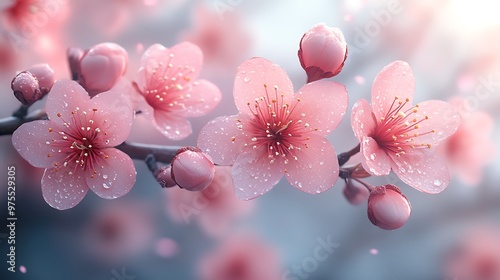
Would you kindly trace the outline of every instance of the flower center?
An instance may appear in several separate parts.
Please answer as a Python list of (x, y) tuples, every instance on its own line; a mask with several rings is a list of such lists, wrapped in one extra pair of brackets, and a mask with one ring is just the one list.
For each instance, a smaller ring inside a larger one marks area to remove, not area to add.
[[(63, 122), (63, 127), (56, 130), (49, 128), (49, 132), (57, 134), (49, 141), (45, 142), (52, 147), (52, 153), (48, 153), (47, 157), (57, 156), (60, 154), (65, 154), (62, 160), (53, 164), (56, 172), (63, 168), (68, 167), (71, 169), (70, 174), (73, 174), (77, 168), (81, 168), (82, 170), (90, 173), (92, 178), (97, 173), (96, 166), (101, 165), (101, 161), (110, 157), (102, 151), (110, 141), (107, 137), (107, 132), (103, 132), (95, 121), (97, 109), (93, 109), (86, 111), (77, 107), (71, 114), (71, 121), (65, 121), (60, 113), (56, 114)], [(103, 120), (100, 124), (105, 124), (108, 120)]]
[(184, 90), (187, 83), (191, 81), (190, 75), (195, 71), (192, 67), (186, 66), (178, 66), (173, 64), (172, 61), (174, 57), (174, 54), (169, 54), (169, 59), (165, 65), (163, 62), (158, 63), (149, 74), (150, 74), (147, 78), (147, 83), (142, 93), (149, 104), (154, 108), (160, 108), (163, 110), (171, 111), (184, 109), (186, 105), (181, 101), (185, 98), (190, 98), (190, 95), (181, 93), (177, 94), (175, 92)]
[(419, 137), (432, 133), (436, 133), (434, 129), (427, 131), (422, 131), (421, 127), (424, 122), (430, 118), (426, 115), (419, 118), (415, 116), (418, 112), (419, 108), (418, 104), (408, 109), (403, 109), (409, 102), (408, 97), (404, 102), (395, 97), (391, 106), (384, 117), (381, 117), (380, 122), (377, 122), (377, 126), (372, 137), (377, 141), (378, 145), (388, 152), (392, 153), (398, 156), (405, 154), (408, 150), (418, 148), (431, 148), (431, 144), (419, 141)]
[[(253, 116), (248, 120), (248, 124), (243, 127), (243, 120), (238, 120), (238, 128), (246, 131), (250, 137), (251, 143), (244, 143), (245, 147), (250, 146), (255, 149), (264, 146), (267, 152), (270, 163), (274, 162), (276, 157), (283, 157), (286, 165), (290, 159), (298, 160), (295, 150), (300, 150), (308, 145), (307, 142), (310, 138), (306, 136), (307, 132), (311, 130), (308, 123), (304, 123), (301, 119), (305, 114), (300, 114), (295, 110), (301, 99), (297, 98), (292, 106), (284, 101), (284, 95), (278, 93), (278, 87), (274, 85), (274, 96), (270, 95), (267, 85), (264, 83), (265, 96), (260, 97), (255, 99), (253, 105), (249, 101), (247, 104)], [(236, 137), (231, 137), (234, 143)]]

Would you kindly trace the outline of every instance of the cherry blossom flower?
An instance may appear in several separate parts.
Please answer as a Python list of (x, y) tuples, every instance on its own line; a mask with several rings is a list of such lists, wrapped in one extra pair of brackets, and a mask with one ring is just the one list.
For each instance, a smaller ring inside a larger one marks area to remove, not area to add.
[(201, 280), (274, 280), (281, 279), (281, 264), (276, 250), (264, 243), (256, 237), (249, 235), (232, 236), (224, 241), (221, 245), (212, 252), (206, 255), (199, 263), (198, 269)]
[(209, 123), (201, 130), (197, 145), (208, 154), (217, 165), (233, 165), (232, 171), (237, 197), (247, 200), (255, 198), (269, 191), (284, 175), (293, 186), (305, 192), (313, 194), (324, 192), (334, 185), (338, 178), (338, 163), (335, 150), (325, 137), (337, 127), (346, 110), (348, 97), (344, 86), (335, 82), (319, 81), (307, 84), (294, 94), (292, 84), (284, 70), (277, 65), (263, 58), (254, 58), (244, 62), (238, 69), (234, 85), (234, 95), (235, 103), (239, 111), (238, 115), (218, 117)]
[(46, 104), (46, 110), (49, 120), (35, 121), (23, 124), (13, 133), (12, 140), (14, 146), (21, 156), (34, 166), (46, 169), (41, 182), (43, 196), (47, 203), (53, 207), (61, 210), (71, 208), (78, 204), (86, 194), (89, 188), (102, 198), (110, 199), (119, 197), (129, 192), (136, 180), (136, 173), (134, 165), (130, 157), (114, 147), (122, 143), (128, 137), (133, 119), (133, 112), (128, 98), (123, 97), (119, 89), (109, 91), (98, 95), (91, 99), (88, 94), (77, 82), (66, 80), (60, 80), (53, 85)]
[(143, 98), (138, 101), (138, 107), (146, 116), (152, 118), (157, 129), (167, 137), (173, 140), (181, 140), (192, 133), (191, 123), (185, 118), (201, 116), (209, 112), (220, 102), (221, 94), (217, 86), (206, 80), (197, 80), (202, 64), (202, 52), (196, 45), (185, 42), (174, 46), (169, 49), (157, 44), (147, 49), (142, 58), (141, 65), (136, 80), (136, 89)]
[[(451, 169), (463, 182), (469, 185), (477, 185), (481, 182), (482, 176), (482, 171), (486, 165), (494, 159), (495, 153), (495, 145), (491, 138), (494, 123), (493, 119), (488, 113), (481, 111), (476, 111), (466, 114), (461, 114), (462, 121), (456, 133), (444, 141), (444, 143), (438, 147), (438, 151), (446, 158), (447, 162)], [(461, 98), (455, 98), (449, 101), (460, 108), (464, 106), (465, 99)]]
[(218, 236), (227, 231), (234, 222), (243, 217), (251, 213), (254, 207), (254, 202), (244, 201), (236, 198), (229, 166), (216, 166), (216, 170), (214, 179), (210, 185), (202, 191), (196, 192), (187, 191), (176, 187), (168, 189), (166, 193), (166, 197), (168, 201), (166, 210), (170, 217), (177, 222), (184, 222), (188, 223), (194, 218), (206, 233), (213, 236)]
[(420, 191), (428, 193), (438, 193), (445, 189), (449, 182), (449, 172), (443, 160), (433, 152), (432, 147), (453, 134), (458, 128), (460, 121), (459, 115), (449, 103), (437, 100), (426, 101), (413, 106), (413, 100), (415, 81), (411, 68), (406, 62), (397, 61), (388, 65), (378, 74), (373, 83), (372, 90), (372, 105), (363, 99), (357, 102), (354, 106), (351, 117), (351, 122), (355, 135), (359, 140), (363, 167), (372, 175), (387, 175), (392, 169), (402, 181)]

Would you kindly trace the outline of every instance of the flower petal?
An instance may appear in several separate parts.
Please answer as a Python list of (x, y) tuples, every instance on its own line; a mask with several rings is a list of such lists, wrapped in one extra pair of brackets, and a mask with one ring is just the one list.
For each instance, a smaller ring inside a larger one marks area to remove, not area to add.
[[(170, 61), (174, 69), (177, 67), (179, 72), (181, 72), (181, 68), (185, 68), (189, 72), (184, 74), (183, 78), (187, 77), (191, 80), (195, 80), (199, 75), (202, 68), (203, 58), (203, 54), (200, 48), (196, 45), (192, 43), (188, 42), (182, 42), (170, 48), (170, 53), (174, 55)], [(168, 65), (168, 63), (164, 65)]]
[(417, 120), (424, 120), (418, 124), (419, 128), (416, 131), (421, 135), (417, 138), (419, 142), (434, 145), (444, 140), (454, 133), (455, 133), (459, 126), (461, 121), (460, 116), (453, 106), (447, 102), (439, 100), (429, 100), (418, 104), (419, 107), (412, 117)]
[(317, 133), (321, 135), (326, 136), (336, 128), (342, 119), (346, 112), (348, 103), (348, 96), (345, 86), (335, 82), (327, 81), (315, 81), (317, 82), (308, 83), (300, 89), (296, 95), (296, 98), (300, 98), (300, 102), (297, 103), (296, 111), (304, 115), (300, 119), (315, 129), (318, 129)]
[(371, 135), (374, 131), (376, 127), (376, 123), (374, 113), (373, 115), (372, 109), (370, 105), (367, 100), (361, 99), (354, 105), (352, 110), (351, 117), (351, 125), (353, 129), (355, 136), (361, 141), (363, 137)]
[(221, 97), (221, 93), (218, 87), (212, 83), (206, 80), (199, 80), (194, 82), (191, 88), (184, 95), (183, 103), (186, 107), (185, 111), (181, 111), (181, 115), (185, 117), (196, 117), (204, 115), (211, 111), (220, 103)]
[(379, 72), (374, 81), (372, 87), (371, 100), (375, 116), (379, 119), (385, 116), (388, 112), (395, 98), (398, 97), (398, 100), (403, 102), (407, 99), (409, 99), (408, 105), (412, 104), (415, 86), (415, 79), (412, 71), (408, 63), (401, 61), (395, 61), (385, 67)]
[(99, 114), (99, 118), (103, 120), (99, 128), (109, 136), (108, 140), (111, 141), (106, 145), (111, 146), (116, 146), (124, 142), (128, 137), (130, 133), (132, 124), (134, 117), (134, 113), (130, 97), (132, 89), (130, 85), (122, 78), (111, 90), (96, 95), (90, 102), (89, 106), (92, 106), (92, 109), (97, 109), (96, 114)]
[(308, 143), (308, 147), (300, 150), (294, 150), (295, 157), (297, 155), (297, 160), (292, 159), (284, 166), (287, 172), (285, 172), (288, 182), (301, 191), (312, 194), (316, 194), (321, 193), (331, 188), (337, 182), (339, 171), (339, 167), (336, 153), (332, 145), (323, 136), (315, 135), (311, 135)]
[[(200, 131), (197, 146), (209, 155), (216, 164), (223, 165), (233, 165), (239, 154), (242, 152), (245, 141), (244, 135), (242, 130), (238, 129), (238, 119), (245, 116), (237, 115), (231, 116), (222, 116), (208, 122)], [(232, 141), (232, 137), (234, 137), (234, 141)]]
[[(57, 80), (48, 95), (46, 106), (46, 112), (50, 120), (56, 123), (62, 127), (62, 125), (65, 121), (70, 122), (72, 118), (71, 112), (76, 110), (78, 108), (87, 108), (86, 104), (90, 101), (90, 97), (83, 87), (78, 84), (77, 82), (69, 80)], [(57, 117), (59, 113), (62, 117)]]
[(112, 199), (120, 197), (128, 193), (134, 185), (136, 180), (136, 171), (132, 159), (126, 154), (119, 150), (114, 148), (104, 150), (108, 158), (99, 162), (102, 166), (96, 168), (97, 174), (95, 174), (93, 178), (86, 176), (86, 182), (90, 189), (91, 189), (100, 197), (108, 199)]
[(262, 195), (267, 192), (280, 181), (283, 174), (283, 161), (276, 161), (271, 164), (266, 152), (265, 149), (262, 148), (244, 153), (239, 156), (233, 166), (232, 173), (236, 196), (241, 199), (246, 200), (250, 200)]
[(88, 190), (88, 188), (83, 175), (79, 168), (73, 173), (65, 172), (61, 171), (55, 172), (55, 169), (46, 169), (42, 178), (41, 184), (42, 190), (42, 194), (45, 200), (50, 206), (59, 210), (63, 210), (71, 208), (77, 205), (85, 196)]
[(387, 175), (390, 173), (391, 167), (391, 159), (383, 149), (379, 147), (377, 143), (373, 138), (369, 137), (363, 137), (361, 144), (361, 150), (363, 154), (363, 158), (362, 163), (364, 169), (371, 174), (376, 176)]
[(392, 156), (392, 169), (401, 180), (412, 187), (422, 192), (434, 194), (441, 192), (448, 186), (450, 178), (449, 172), (444, 161), (431, 150), (426, 149), (422, 150), (415, 150), (399, 156)]
[(168, 138), (174, 140), (181, 140), (189, 136), (192, 132), (191, 124), (187, 119), (171, 114), (168, 112), (158, 110), (154, 110), (154, 123), (156, 128), (163, 134)]
[(29, 122), (22, 125), (12, 134), (12, 141), (13, 145), (22, 157), (35, 167), (46, 168), (50, 168), (54, 167), (53, 164), (64, 159), (66, 155), (57, 152), (57, 149), (50, 145), (56, 137), (56, 132), (50, 132), (50, 128), (55, 128), (55, 124), (49, 121), (32, 121), (34, 122)]
[[(253, 114), (250, 108), (254, 108), (253, 106), (256, 98), (266, 97), (266, 89), (271, 99), (275, 99), (276, 94), (275, 86), (279, 89), (277, 90), (279, 98), (283, 98), (283, 104), (290, 103), (293, 99), (293, 86), (286, 72), (279, 66), (263, 58), (256, 57), (245, 61), (238, 68), (234, 84), (234, 89), (233, 93), (236, 106), (240, 113)], [(265, 84), (267, 88), (264, 87)]]

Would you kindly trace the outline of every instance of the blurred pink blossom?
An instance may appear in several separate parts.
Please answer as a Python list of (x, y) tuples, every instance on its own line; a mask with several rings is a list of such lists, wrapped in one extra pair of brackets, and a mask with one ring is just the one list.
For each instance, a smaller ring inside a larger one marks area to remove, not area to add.
[(94, 210), (94, 212), (82, 231), (82, 240), (86, 251), (92, 259), (96, 259), (100, 262), (111, 263), (117, 263), (129, 260), (144, 252), (153, 246), (153, 241), (155, 230), (151, 212), (146, 204), (135, 201), (123, 201), (117, 200), (112, 202), (108, 202)]
[(428, 193), (438, 193), (445, 189), (449, 182), (449, 173), (444, 161), (430, 148), (452, 135), (457, 129), (460, 122), (460, 116), (448, 102), (435, 100), (425, 101), (414, 106), (412, 105), (414, 93), (415, 81), (411, 68), (406, 62), (396, 61), (383, 68), (373, 82), (371, 106), (364, 98), (357, 102), (353, 108), (351, 121), (354, 132), (360, 142), (363, 167), (374, 176), (387, 175), (392, 169), (402, 181), (420, 191)]
[[(473, 112), (468, 112), (467, 116), (462, 114), (462, 121), (456, 133), (451, 136), (447, 139), (438, 147), (438, 151), (445, 157), (452, 171), (465, 183), (469, 185), (478, 185), (482, 179), (482, 171), (486, 165), (494, 159), (496, 151), (495, 145), (491, 137), (493, 132), (494, 124), (494, 120), (488, 113), (481, 111), (475, 111)], [(460, 112), (464, 109), (465, 99), (458, 97), (449, 101), (454, 104)]]
[(277, 65), (263, 58), (254, 58), (244, 62), (238, 69), (234, 85), (234, 95), (235, 103), (239, 111), (238, 115), (218, 117), (210, 122), (201, 130), (197, 145), (213, 158), (214, 163), (224, 165), (233, 165), (232, 172), (237, 197), (247, 200), (255, 198), (269, 191), (285, 175), (290, 184), (302, 191), (313, 194), (324, 192), (333, 186), (337, 180), (339, 168), (335, 150), (325, 137), (335, 129), (346, 112), (348, 96), (344, 86), (335, 82), (319, 81), (307, 84), (294, 94), (293, 86), (285, 71)]
[(128, 136), (133, 118), (133, 112), (129, 100), (123, 96), (119, 90), (113, 90), (98, 95), (91, 99), (86, 91), (77, 82), (66, 80), (59, 80), (53, 85), (46, 104), (46, 109), (49, 120), (42, 120), (25, 123), (16, 130), (12, 137), (12, 143), (21, 156), (35, 167), (45, 168), (45, 172), (41, 183), (43, 196), (48, 204), (57, 209), (61, 210), (71, 208), (78, 204), (86, 194), (89, 188), (101, 197), (108, 199), (117, 198), (129, 192), (136, 180), (136, 173), (134, 165), (130, 157), (126, 154), (113, 147), (122, 143)]
[(225, 13), (223, 19), (216, 13), (206, 5), (200, 4), (194, 8), (192, 16), (193, 20), (193, 27), (181, 35), (181, 39), (198, 45), (201, 49), (206, 60), (207, 64), (215, 64), (231, 68), (236, 66), (242, 62), (245, 54), (249, 49), (251, 45), (251, 38), (249, 33), (245, 28), (241, 15), (233, 11)]
[(173, 140), (182, 140), (192, 133), (191, 123), (185, 118), (203, 116), (215, 108), (221, 100), (221, 93), (217, 86), (206, 80), (196, 80), (201, 69), (203, 56), (198, 46), (185, 42), (174, 46), (169, 49), (157, 44), (149, 47), (143, 55), (141, 65), (135, 81), (136, 89), (140, 97), (137, 106), (145, 115), (153, 120), (155, 127), (167, 137)]
[(202, 191), (196, 192), (187, 191), (176, 187), (170, 188), (166, 191), (167, 205), (167, 212), (172, 219), (177, 222), (184, 222), (188, 223), (194, 218), (198, 222), (205, 232), (211, 235), (220, 235), (228, 230), (233, 222), (249, 214), (254, 209), (254, 202), (242, 201), (236, 197), (230, 172), (230, 167), (224, 166), (216, 166), (216, 170), (214, 179), (210, 185)]
[(450, 279), (454, 279), (495, 280), (500, 279), (500, 229), (489, 226), (474, 229), (462, 238), (457, 247), (453, 249), (445, 260), (444, 272), (446, 277)]
[(201, 280), (276, 280), (281, 279), (281, 264), (277, 251), (256, 237), (248, 235), (242, 235), (240, 236), (233, 236), (228, 238), (213, 251), (205, 256), (200, 262), (198, 266), (198, 270)]

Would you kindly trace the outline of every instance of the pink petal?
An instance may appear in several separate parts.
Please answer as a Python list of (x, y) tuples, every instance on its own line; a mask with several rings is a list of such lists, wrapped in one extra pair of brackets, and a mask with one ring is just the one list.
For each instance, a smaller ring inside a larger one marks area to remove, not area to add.
[(379, 119), (387, 114), (391, 105), (393, 102), (395, 97), (398, 97), (398, 100), (404, 102), (408, 97), (409, 101), (408, 104), (412, 104), (415, 86), (415, 79), (412, 71), (408, 63), (401, 61), (395, 61), (382, 69), (375, 79), (372, 86), (372, 95), (371, 100), (375, 116)]
[[(434, 145), (447, 138), (454, 133), (455, 133), (459, 126), (461, 121), (460, 116), (453, 106), (445, 101), (435, 100), (429, 100), (418, 104), (418, 108), (417, 113), (412, 114), (411, 117), (417, 120), (423, 120), (422, 122), (418, 123), (419, 128), (416, 131), (421, 135), (416, 139), (420, 142)], [(426, 115), (429, 118), (425, 120)], [(435, 130), (434, 134), (431, 130)], [(422, 134), (427, 133), (429, 134), (422, 135)]]
[(86, 177), (86, 181), (90, 189), (91, 189), (100, 197), (108, 199), (112, 199), (120, 197), (128, 193), (134, 185), (136, 180), (136, 171), (132, 160), (128, 155), (117, 149), (112, 148), (104, 150), (104, 153), (110, 157), (98, 163), (102, 166), (96, 168), (97, 174), (92, 178), (89, 176)]
[(183, 102), (186, 107), (185, 111), (181, 112), (182, 116), (187, 117), (196, 117), (204, 115), (211, 111), (220, 103), (221, 97), (221, 93), (218, 87), (212, 83), (206, 80), (199, 80), (194, 82), (191, 89), (184, 94)]
[(431, 150), (417, 150), (415, 149), (408, 153), (392, 157), (392, 169), (401, 180), (412, 187), (422, 192), (434, 194), (441, 192), (448, 186), (450, 178), (449, 172), (444, 161), (440, 158)]
[[(81, 85), (74, 81), (68, 80), (57, 80), (48, 95), (48, 98), (46, 104), (46, 111), (50, 120), (53, 121), (61, 126), (65, 122), (71, 122), (72, 118), (71, 112), (76, 110), (76, 108), (87, 108), (86, 104), (90, 101), (89, 95)], [(62, 117), (57, 117), (59, 112)]]
[(63, 210), (71, 208), (77, 205), (85, 196), (88, 190), (88, 188), (81, 170), (77, 169), (72, 175), (68, 172), (62, 171), (55, 172), (55, 169), (46, 169), (41, 182), (42, 194), (45, 200), (50, 206), (59, 210)]
[(202, 68), (203, 58), (203, 54), (200, 48), (196, 45), (189, 42), (182, 42), (170, 48), (170, 53), (174, 55), (169, 63), (172, 63), (173, 67), (187, 67), (190, 72), (183, 77), (188, 77), (193, 81), (198, 77), (200, 72)]
[(391, 159), (384, 150), (379, 147), (377, 143), (373, 138), (369, 137), (363, 137), (361, 144), (361, 150), (363, 154), (363, 160), (362, 162), (363, 168), (371, 174), (376, 176), (387, 175), (390, 173), (391, 167)]
[(157, 129), (163, 134), (170, 139), (175, 140), (181, 140), (185, 138), (191, 134), (192, 130), (190, 122), (184, 118), (164, 111), (154, 110), (154, 123)]
[[(49, 121), (32, 121), (34, 122), (29, 122), (22, 125), (13, 133), (12, 138), (13, 145), (22, 157), (35, 167), (48, 168), (52, 168), (54, 163), (62, 160), (65, 156), (65, 154), (58, 153), (56, 149), (46, 143), (47, 141), (52, 142), (51, 140), (58, 137), (55, 136), (56, 132), (49, 132), (49, 128), (55, 128), (55, 124)], [(52, 155), (48, 158), (48, 154)]]
[(267, 192), (278, 183), (283, 175), (283, 168), (284, 166), (282, 161), (276, 161), (271, 164), (264, 147), (244, 153), (239, 156), (233, 166), (232, 173), (236, 196), (241, 199), (246, 200), (250, 200), (262, 195)]
[(288, 164), (283, 167), (289, 172), (285, 172), (288, 182), (301, 191), (312, 194), (316, 194), (321, 193), (331, 188), (337, 182), (339, 171), (339, 167), (336, 153), (332, 145), (322, 136), (312, 134), (308, 143), (308, 147), (300, 150), (293, 150), (298, 159), (296, 160), (291, 159)]
[(308, 83), (300, 89), (296, 95), (301, 100), (297, 105), (296, 111), (306, 115), (300, 118), (304, 123), (308, 123), (314, 129), (318, 128), (318, 134), (325, 136), (334, 130), (339, 124), (346, 112), (348, 101), (348, 96), (345, 86), (335, 82), (325, 81), (315, 81), (317, 82)]
[(236, 105), (240, 113), (253, 114), (250, 109), (248, 103), (252, 109), (256, 98), (266, 97), (266, 89), (263, 85), (267, 85), (267, 91), (272, 100), (276, 98), (275, 87), (277, 85), (279, 98), (283, 95), (284, 104), (290, 104), (293, 98), (293, 86), (286, 72), (279, 66), (266, 59), (257, 57), (245, 61), (238, 69), (235, 80), (233, 93)]
[(361, 141), (363, 137), (371, 135), (374, 131), (377, 125), (370, 104), (365, 99), (361, 99), (354, 105), (352, 110), (351, 117), (351, 125), (353, 129), (355, 136)]
[[(245, 137), (242, 130), (237, 129), (238, 124), (239, 124), (237, 120), (245, 116), (237, 115), (231, 116), (223, 116), (212, 120), (205, 125), (200, 132), (197, 144), (199, 148), (209, 155), (210, 155), (214, 163), (222, 165), (233, 165), (237, 158), (242, 152), (245, 141)], [(231, 141), (233, 136), (235, 141)]]
[(134, 116), (134, 111), (133, 111), (130, 97), (131, 91), (130, 85), (124, 80), (120, 80), (117, 85), (108, 91), (100, 93), (93, 98), (88, 106), (93, 106), (92, 109), (98, 109), (97, 113), (100, 119), (107, 120), (100, 128), (102, 131), (106, 131), (109, 136), (110, 142), (106, 145), (111, 146), (116, 146), (124, 142), (129, 136)]

